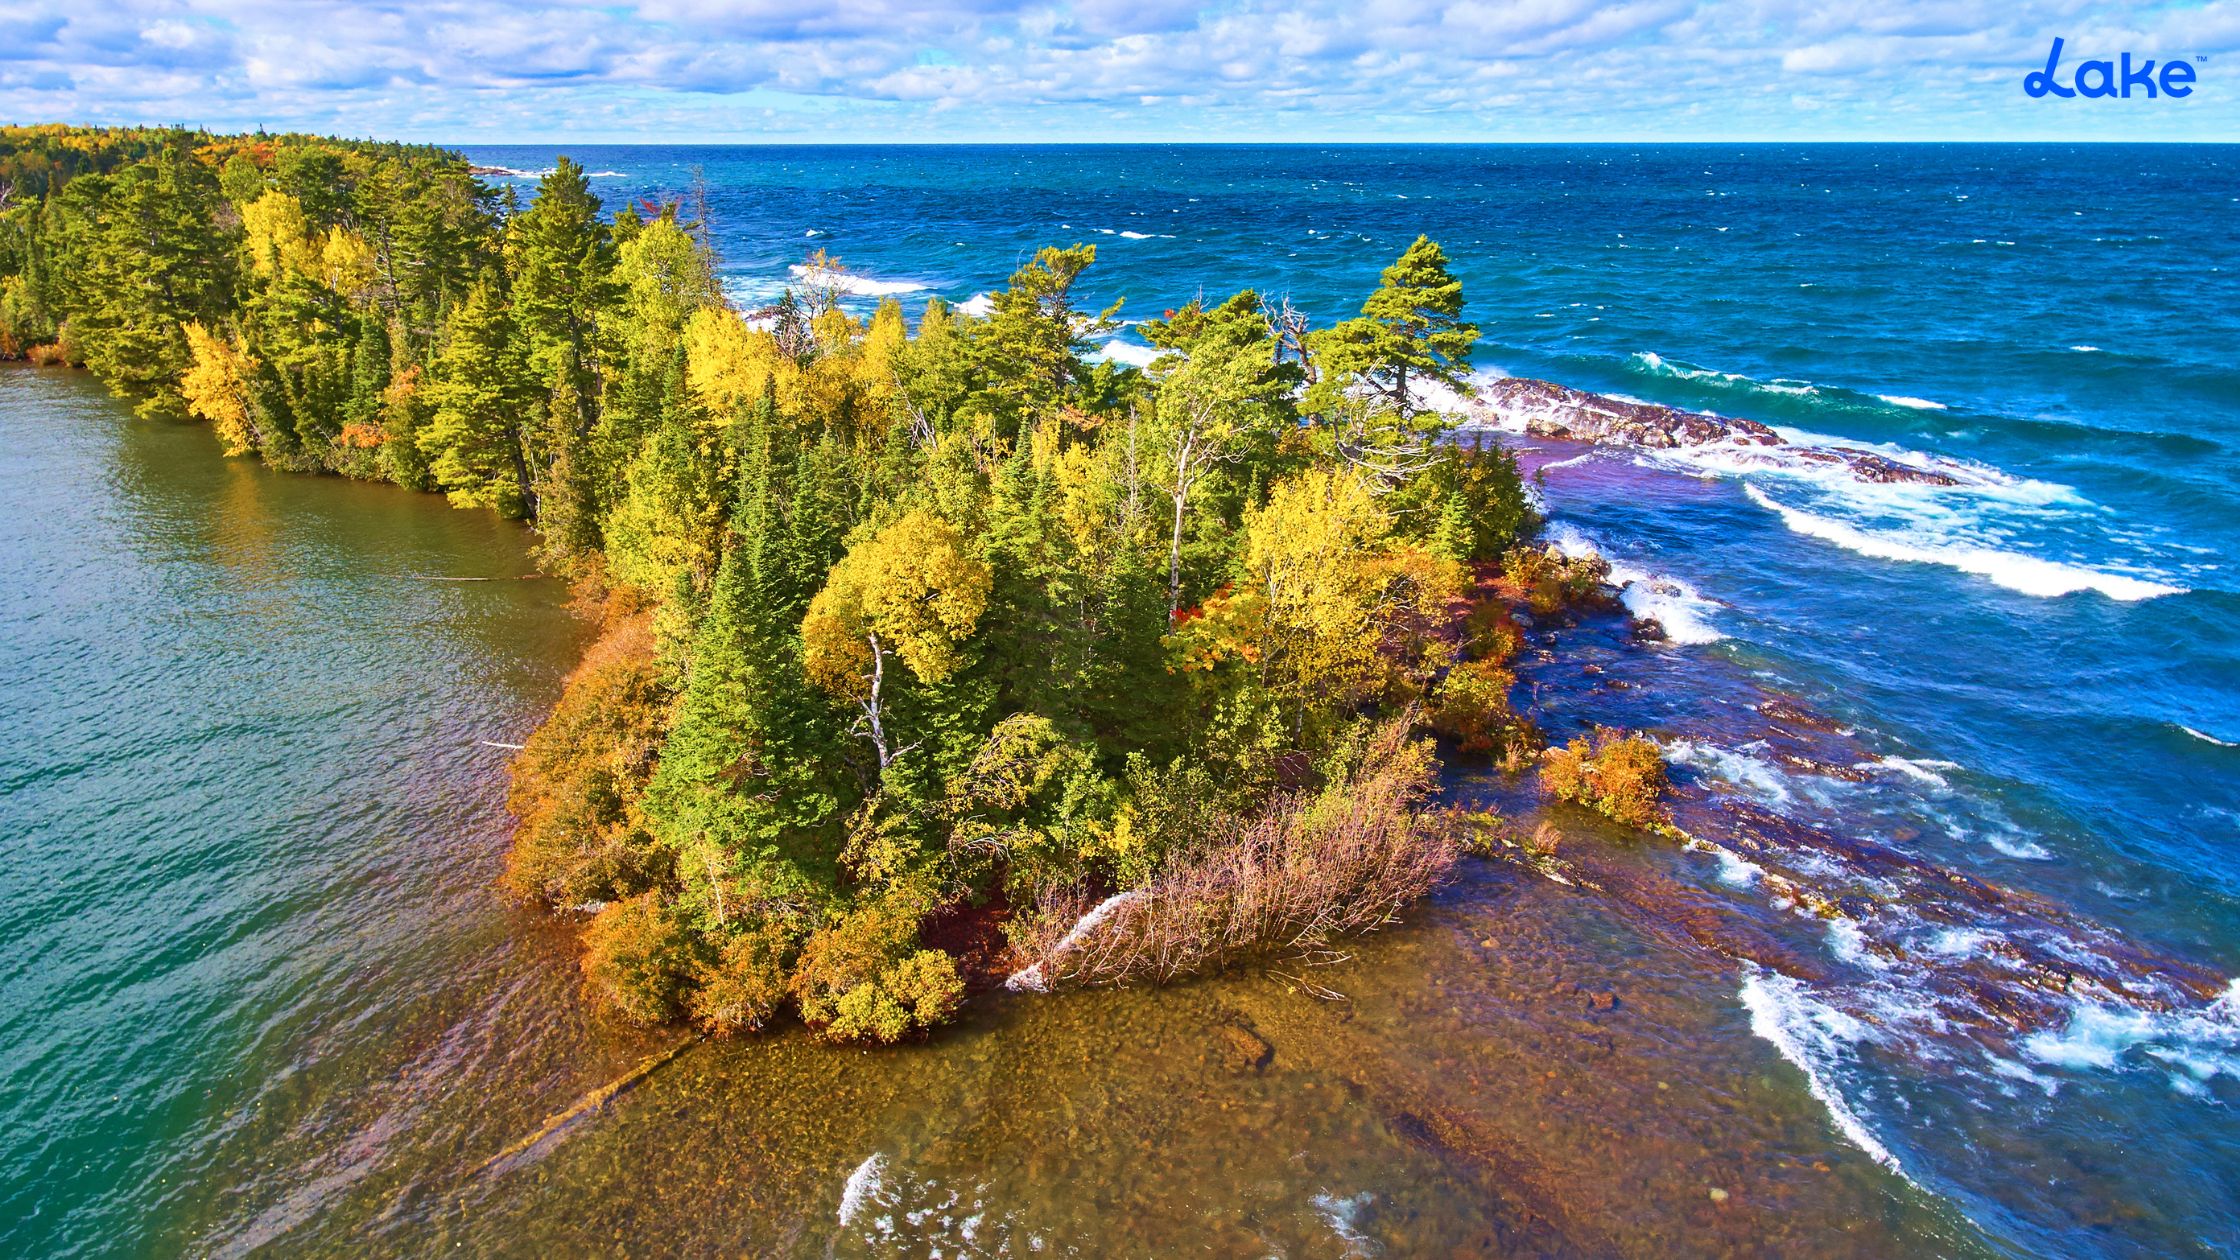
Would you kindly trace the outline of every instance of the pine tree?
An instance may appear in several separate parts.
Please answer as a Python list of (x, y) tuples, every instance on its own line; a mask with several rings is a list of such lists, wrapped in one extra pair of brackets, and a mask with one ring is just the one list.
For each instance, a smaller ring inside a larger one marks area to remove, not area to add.
[(526, 387), (527, 370), (503, 295), (488, 281), (478, 285), (451, 320), (431, 391), (433, 414), (417, 440), (430, 461), (430, 471), (455, 504), (490, 506), (510, 517), (532, 516), (535, 509), (523, 445), (523, 420), (534, 403)]
[(1364, 302), (1361, 316), (1338, 324), (1315, 339), (1326, 391), (1358, 383), (1408, 423), (1425, 409), (1419, 390), (1434, 383), (1462, 389), (1479, 330), (1461, 319), (1464, 302), (1461, 282), (1452, 276), (1442, 248), (1421, 235), (1399, 258), (1382, 272), (1378, 289)]

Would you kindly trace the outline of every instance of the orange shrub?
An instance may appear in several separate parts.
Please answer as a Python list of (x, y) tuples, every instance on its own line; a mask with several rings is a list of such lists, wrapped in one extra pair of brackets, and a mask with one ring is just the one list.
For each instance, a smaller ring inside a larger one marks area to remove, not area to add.
[(1544, 754), (1540, 785), (1551, 796), (1586, 806), (1629, 826), (1656, 830), (1668, 821), (1661, 799), (1668, 783), (1660, 748), (1648, 738), (1604, 729), (1597, 731), (1592, 740), (1582, 736)]

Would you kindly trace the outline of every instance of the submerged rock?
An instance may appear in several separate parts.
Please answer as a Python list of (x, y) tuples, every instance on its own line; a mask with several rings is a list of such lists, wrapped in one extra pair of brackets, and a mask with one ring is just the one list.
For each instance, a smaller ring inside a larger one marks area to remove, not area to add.
[(1265, 1068), (1273, 1059), (1274, 1051), (1272, 1044), (1250, 1029), (1234, 1024), (1224, 1024), (1217, 1030), (1215, 1052), (1224, 1065), (1240, 1071), (1258, 1071)]

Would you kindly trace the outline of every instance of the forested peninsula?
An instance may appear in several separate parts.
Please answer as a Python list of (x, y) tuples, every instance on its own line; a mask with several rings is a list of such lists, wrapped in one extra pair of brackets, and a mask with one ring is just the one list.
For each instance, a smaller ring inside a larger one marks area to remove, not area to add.
[(385, 481), (528, 522), (540, 568), (573, 584), (599, 631), (552, 713), (515, 758), (510, 803), (519, 825), (501, 882), (509, 895), (582, 917), (584, 992), (617, 1018), (735, 1033), (795, 1017), (832, 1039), (896, 1042), (948, 1019), (970, 990), (1167, 980), (1250, 959), (1293, 958), (1380, 925), (1440, 883), (1465, 849), (1524, 843), (1436, 801), (1441, 756), (1539, 768), (1546, 789), (1640, 826), (1661, 826), (1655, 746), (1613, 736), (1548, 751), (1511, 696), (1526, 623), (1606, 598), (1601, 562), (1536, 546), (1540, 520), (1514, 457), (1466, 437), (1433, 401), (1464, 385), (1476, 334), (1442, 248), (1421, 237), (1388, 268), (1355, 317), (1320, 328), (1275, 294), (1191, 300), (1137, 326), (1160, 354), (1146, 369), (1094, 360), (1092, 342), (1120, 317), (1077, 298), (1094, 247), (1043, 248), (979, 309), (844, 309), (845, 267), (818, 254), (776, 308), (742, 313), (724, 302), (708, 226), (689, 198), (604, 210), (580, 167), (562, 158), (525, 204), (480, 182), (462, 155), (433, 148), (313, 137), (44, 126), (0, 128), (0, 356), (88, 368), (148, 420), (209, 423), (229, 454), (285, 470)]

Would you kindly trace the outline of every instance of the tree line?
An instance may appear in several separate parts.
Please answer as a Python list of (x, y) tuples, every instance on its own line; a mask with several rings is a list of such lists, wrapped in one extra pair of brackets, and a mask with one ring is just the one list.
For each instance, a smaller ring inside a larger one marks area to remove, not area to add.
[[(586, 990), (624, 1017), (737, 1031), (792, 1012), (834, 1037), (892, 1041), (947, 1018), (967, 988), (1032, 959), (1045, 980), (1179, 974), (1381, 921), (1438, 880), (1457, 842), (1430, 805), (1436, 732), (1452, 754), (1521, 758), (1537, 737), (1508, 704), (1520, 632), (1509, 607), (1584, 598), (1596, 574), (1527, 545), (1540, 525), (1514, 459), (1498, 445), (1459, 440), (1433, 399), (1464, 384), (1476, 335), (1444, 251), (1421, 237), (1388, 266), (1356, 317), (1317, 329), (1286, 302), (1253, 292), (1183, 304), (1137, 326), (1159, 356), (1140, 370), (1094, 356), (1119, 313), (1081, 302), (1093, 246), (1041, 249), (976, 316), (932, 300), (913, 316), (890, 298), (865, 317), (843, 307), (839, 261), (819, 256), (776, 309), (744, 314), (724, 302), (707, 227), (674, 206), (605, 210), (579, 165), (562, 158), (525, 203), (483, 185), (455, 152), (313, 137), (14, 127), (0, 131), (0, 353), (84, 364), (148, 418), (206, 421), (229, 453), (286, 469), (388, 481), (529, 522), (541, 564), (580, 583), (603, 631), (513, 768), (518, 829), (504, 884), (523, 899), (595, 913), (585, 933)], [(1098, 950), (1080, 948), (1086, 907), (1103, 907)]]

